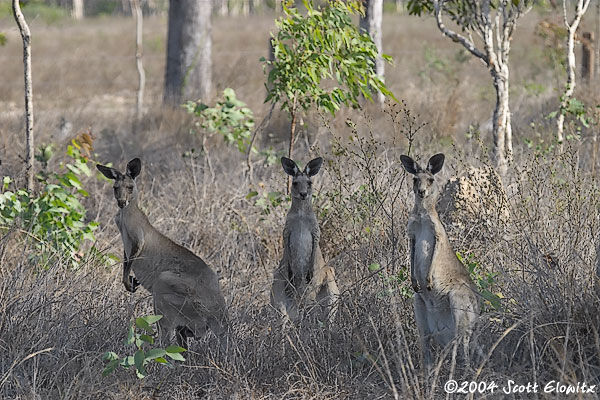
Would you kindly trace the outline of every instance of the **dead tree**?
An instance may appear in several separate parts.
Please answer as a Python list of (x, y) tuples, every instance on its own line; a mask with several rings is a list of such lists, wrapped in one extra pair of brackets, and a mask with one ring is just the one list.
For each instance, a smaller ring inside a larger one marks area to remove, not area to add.
[(26, 165), (27, 187), (28, 192), (31, 193), (34, 188), (34, 170), (33, 166), (34, 160), (34, 147), (33, 124), (34, 124), (32, 86), (31, 55), (31, 35), (30, 30), (20, 8), (19, 0), (12, 0), (12, 7), (13, 15), (18, 26), (22, 38), (23, 46), (24, 77), (25, 95), (26, 138)]
[(186, 0), (171, 0), (169, 8), (168, 27), (167, 56), (164, 96), (164, 103), (173, 106), (179, 105), (182, 101), (191, 99), (196, 100), (201, 99), (206, 103), (212, 94), (212, 76), (211, 53), (212, 48), (211, 29), (211, 18), (212, 4), (208, 1)]
[(132, 13), (136, 23), (136, 64), (138, 75), (138, 86), (136, 102), (136, 121), (140, 121), (143, 113), (143, 98), (145, 86), (145, 71), (143, 67), (143, 62), (142, 58), (143, 54), (143, 50), (142, 46), (143, 40), (143, 15), (140, 0), (130, 0)]
[(575, 11), (574, 15), (571, 21), (568, 20), (567, 5), (567, 0), (562, 0), (563, 10), (563, 18), (567, 31), (567, 82), (561, 100), (557, 121), (557, 139), (561, 152), (563, 148), (564, 134), (564, 126), (565, 114), (570, 100), (574, 92), (576, 83), (575, 78), (576, 64), (574, 46), (575, 48), (575, 39), (576, 33), (582, 18), (590, 4), (590, 0), (576, 0)]
[[(365, 8), (365, 12), (364, 16), (361, 16), (359, 24), (361, 30), (369, 34), (377, 48), (378, 52), (378, 56), (375, 62), (375, 70), (377, 75), (383, 78), (384, 76), (384, 61), (382, 57), (382, 27), (383, 5), (383, 0), (363, 0), (363, 4)], [(383, 93), (379, 92), (377, 95), (377, 100), (380, 105), (383, 105), (385, 97)]]

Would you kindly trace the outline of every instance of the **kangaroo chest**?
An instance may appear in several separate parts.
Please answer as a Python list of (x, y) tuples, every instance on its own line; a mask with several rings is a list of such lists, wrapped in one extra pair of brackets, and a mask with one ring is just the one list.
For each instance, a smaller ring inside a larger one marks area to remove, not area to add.
[(115, 216), (115, 222), (121, 234), (125, 255), (129, 259), (131, 255), (134, 246), (134, 242), (138, 239), (128, 230), (128, 226), (132, 224), (130, 222), (128, 225), (127, 220), (128, 216), (121, 211)]
[(414, 253), (413, 257), (414, 263), (414, 272), (419, 283), (423, 288), (426, 287), (426, 282), (431, 266), (433, 259), (436, 242), (433, 224), (429, 217), (424, 216), (416, 219), (411, 224), (411, 229), (413, 232), (415, 240), (414, 247)]
[(312, 224), (310, 219), (307, 218), (295, 217), (290, 229), (289, 242), (290, 259), (296, 271), (305, 276), (312, 268), (311, 261), (313, 250), (313, 245)]

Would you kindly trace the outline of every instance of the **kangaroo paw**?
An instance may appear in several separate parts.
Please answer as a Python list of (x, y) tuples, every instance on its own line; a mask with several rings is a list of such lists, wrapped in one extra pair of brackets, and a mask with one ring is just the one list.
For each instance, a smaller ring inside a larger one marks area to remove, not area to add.
[(419, 293), (421, 292), (421, 289), (418, 283), (416, 281), (412, 283), (412, 287), (414, 291), (414, 292)]
[(134, 277), (130, 275), (129, 277), (128, 275), (128, 280), (124, 282), (125, 288), (128, 291), (132, 293), (133, 293), (138, 289), (136, 288), (140, 285), (138, 280)]

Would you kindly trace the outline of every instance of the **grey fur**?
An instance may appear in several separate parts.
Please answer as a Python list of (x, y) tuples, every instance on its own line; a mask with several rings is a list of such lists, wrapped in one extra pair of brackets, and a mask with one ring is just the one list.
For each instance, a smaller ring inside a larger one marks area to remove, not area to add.
[(473, 325), (479, 313), (479, 304), (476, 289), (465, 266), (460, 262), (451, 246), (436, 209), (438, 195), (434, 175), (441, 170), (444, 159), (443, 154), (437, 154), (429, 160), (427, 168), (423, 169), (408, 156), (400, 156), (406, 171), (414, 175), (415, 205), (409, 218), (408, 229), (410, 244), (411, 283), (415, 291), (414, 302), (415, 318), (419, 332), (422, 360), (428, 369), (431, 365), (431, 340), (433, 339), (443, 346), (453, 342), (455, 338), (460, 338), (463, 343), (465, 362), (469, 363), (469, 346)]
[(291, 194), (292, 198), (292, 205), (288, 213), (283, 233), (284, 245), (284, 254), (279, 266), (275, 271), (271, 293), (271, 304), (281, 312), (287, 315), (293, 320), (298, 318), (298, 308), (301, 303), (311, 304), (316, 303), (326, 308), (330, 318), (335, 314), (339, 292), (335, 279), (334, 269), (325, 264), (319, 245), (320, 235), (320, 230), (316, 216), (312, 208), (312, 184), (311, 177), (318, 173), (322, 164), (322, 158), (317, 158), (309, 162), (303, 171), (290, 159), (283, 157), (281, 161), (284, 171), (293, 177)]
[[(120, 231), (124, 247), (123, 282), (127, 291), (135, 292), (138, 282), (152, 293), (155, 313), (164, 316), (159, 322), (161, 344), (168, 343), (172, 334), (176, 331), (179, 344), (185, 346), (187, 336), (197, 336), (203, 334), (209, 327), (219, 337), (223, 348), (226, 338), (227, 311), (216, 273), (200, 258), (187, 249), (173, 242), (153, 227), (146, 216), (138, 207), (138, 192), (135, 178), (139, 175), (141, 168), (141, 161), (137, 158), (130, 161), (124, 174), (113, 168), (97, 164), (97, 168), (108, 178), (114, 180), (114, 193), (119, 209), (114, 221)], [(132, 268), (136, 278), (129, 275)]]

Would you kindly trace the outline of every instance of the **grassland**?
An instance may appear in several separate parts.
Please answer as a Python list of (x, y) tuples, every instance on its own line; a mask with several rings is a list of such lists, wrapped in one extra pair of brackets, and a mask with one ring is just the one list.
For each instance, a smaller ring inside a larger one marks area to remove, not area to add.
[[(218, 272), (235, 328), (235, 342), (228, 356), (214, 351), (216, 339), (210, 335), (192, 342), (187, 361), (172, 369), (151, 367), (149, 377), (139, 381), (130, 370), (102, 378), (104, 351), (127, 352), (122, 342), (132, 319), (152, 312), (150, 295), (143, 289), (132, 295), (122, 289), (119, 262), (106, 265), (92, 259), (73, 271), (65, 260), (55, 260), (40, 271), (33, 246), (18, 229), (3, 230), (0, 242), (0, 398), (47, 399), (137, 399), (156, 398), (317, 399), (442, 398), (447, 379), (496, 382), (502, 387), (511, 379), (519, 383), (540, 382), (539, 393), (505, 395), (499, 388), (489, 398), (563, 398), (542, 390), (547, 382), (600, 384), (600, 301), (595, 266), (599, 227), (600, 188), (592, 151), (598, 126), (585, 127), (560, 155), (552, 144), (554, 122), (544, 116), (557, 108), (559, 84), (564, 74), (552, 64), (551, 51), (535, 33), (535, 24), (545, 17), (560, 22), (556, 16), (531, 13), (517, 30), (511, 64), (511, 103), (516, 155), (503, 187), (508, 196), (507, 219), (469, 221), (462, 229), (449, 231), (453, 247), (472, 262), (478, 279), (493, 277), (491, 290), (503, 297), (501, 310), (486, 308), (474, 336), (484, 355), (475, 358), (474, 369), (451, 369), (447, 354), (441, 357), (434, 376), (427, 379), (421, 375), (407, 268), (406, 223), (413, 199), (398, 160), (408, 149), (424, 158), (442, 150), (449, 158), (440, 181), (467, 171), (468, 167), (488, 165), (489, 127), (494, 98), (490, 77), (480, 63), (461, 52), (457, 45), (440, 36), (432, 20), (399, 15), (385, 15), (384, 50), (395, 58), (395, 66), (387, 66), (386, 83), (407, 105), (388, 106), (384, 112), (368, 104), (363, 111), (344, 110), (334, 121), (311, 113), (304, 118), (296, 155), (303, 163), (316, 154), (326, 157), (324, 172), (316, 178), (315, 204), (323, 232), (321, 244), (326, 259), (335, 267), (342, 295), (339, 313), (330, 330), (313, 324), (283, 325), (268, 305), (270, 280), (282, 253), (281, 233), (289, 201), (275, 204), (246, 197), (254, 189), (260, 198), (284, 190), (285, 178), (280, 168), (256, 157), (252, 182), (246, 176), (245, 157), (216, 137), (197, 131), (190, 116), (179, 110), (161, 109), (166, 29), (166, 19), (152, 16), (145, 23), (144, 65), (147, 73), (146, 116), (140, 124), (134, 124), (136, 77), (132, 20), (107, 17), (76, 22), (32, 20), (35, 129), (37, 143), (54, 143), (57, 155), (48, 168), (58, 169), (65, 146), (75, 134), (90, 129), (95, 138), (93, 160), (122, 167), (131, 157), (140, 156), (144, 164), (140, 184), (142, 208), (157, 229), (196, 252)], [(263, 72), (258, 58), (267, 53), (268, 32), (273, 28), (273, 16), (214, 20), (214, 82), (218, 91), (231, 86), (261, 120), (266, 113)], [(20, 38), (11, 20), (0, 20), (0, 32), (7, 33), (7, 44), (1, 48), (0, 115), (0, 173), (18, 177), (22, 169), (23, 136)], [(121, 241), (112, 219), (116, 209), (109, 184), (93, 177), (86, 180), (88, 219), (100, 221), (96, 245), (103, 253), (121, 254)], [(288, 120), (277, 111), (259, 139), (259, 147), (284, 151)], [(575, 95), (591, 106), (600, 104), (599, 83), (579, 84)], [(198, 158), (181, 157), (194, 147)], [(349, 119), (357, 125), (354, 133), (345, 122)]]

